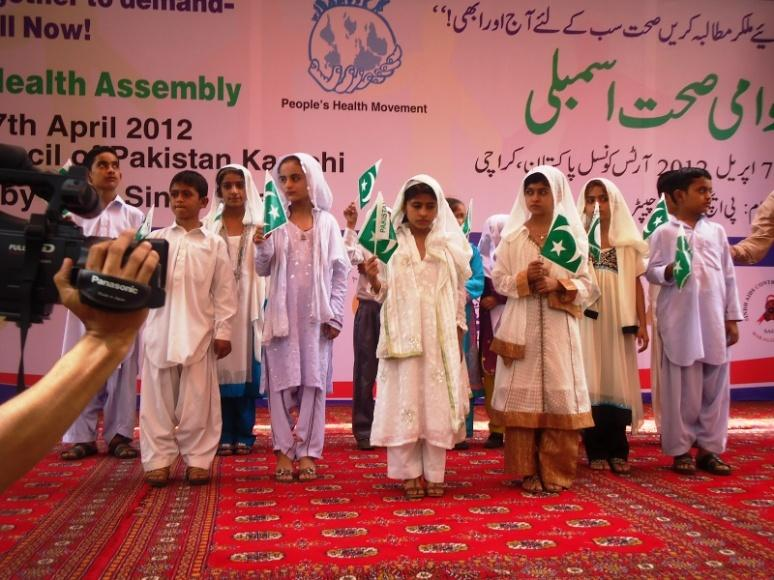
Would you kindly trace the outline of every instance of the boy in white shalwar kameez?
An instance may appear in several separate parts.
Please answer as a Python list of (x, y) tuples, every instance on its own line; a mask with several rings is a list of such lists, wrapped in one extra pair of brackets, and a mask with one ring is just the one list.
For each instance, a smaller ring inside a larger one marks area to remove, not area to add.
[[(505, 470), (523, 475), (522, 486), (527, 491), (558, 491), (570, 487), (575, 478), (580, 430), (593, 424), (581, 350), (578, 320), (585, 305), (597, 298), (597, 289), (590, 276), (587, 262), (588, 244), (566, 177), (553, 166), (538, 166), (529, 172), (522, 183), (496, 253), (496, 260), (492, 275), (495, 290), (509, 297), (491, 348), (498, 356), (492, 405), (494, 415), (505, 427)], [(560, 212), (566, 218), (582, 262), (576, 274), (540, 257), (541, 251), (555, 216)]]
[(231, 323), (237, 311), (235, 281), (225, 242), (222, 237), (207, 230), (199, 220), (200, 211), (207, 205), (207, 181), (195, 171), (182, 171), (174, 177), (170, 186), (170, 196), (176, 224), (150, 233), (149, 237), (169, 241), (166, 286), (166, 303), (162, 308), (151, 310), (145, 327), (140, 414), (140, 442), (145, 481), (159, 488), (167, 484), (171, 466), (180, 453), (186, 465), (186, 479), (192, 484), (206, 484), (209, 480), (209, 470), (217, 449), (221, 432), (221, 414), (216, 362), (230, 353)]
[(237, 286), (238, 313), (232, 322), (231, 354), (217, 362), (223, 425), (218, 455), (245, 455), (251, 452), (255, 439), (253, 432), (257, 399), (260, 395), (261, 347), (265, 293), (265, 280), (255, 272), (253, 239), (257, 225), (263, 221), (263, 204), (251, 173), (241, 165), (232, 164), (221, 167), (216, 176), (216, 201), (203, 221), (207, 229), (223, 238), (226, 243)]
[[(675, 213), (669, 216), (669, 223), (658, 228), (650, 238), (651, 255), (646, 274), (648, 281), (661, 286), (657, 302), (658, 329), (663, 345), (660, 380), (662, 408), (662, 450), (673, 458), (673, 469), (680, 474), (693, 474), (697, 467), (715, 475), (730, 475), (731, 467), (719, 457), (726, 447), (730, 396), (729, 375), (730, 358), (728, 348), (739, 340), (737, 324), (743, 317), (738, 298), (734, 269), (727, 237), (722, 226), (709, 220), (705, 215), (711, 204), (712, 188), (711, 176), (705, 169), (683, 168), (673, 177)], [(674, 273), (677, 239), (682, 229), (685, 233), (692, 253), (691, 273), (682, 289), (677, 288)], [(694, 444), (698, 449), (696, 460), (690, 454)]]
[[(138, 340), (117, 369), (112, 373), (101, 392), (97, 394), (64, 435), (63, 442), (74, 444), (61, 453), (61, 459), (76, 460), (97, 453), (96, 441), (98, 414), (102, 409), (104, 425), (104, 438), (108, 445), (108, 452), (118, 458), (129, 459), (137, 457), (138, 451), (130, 446), (136, 421), (137, 390), (136, 385), (139, 363)], [(104, 206), (99, 216), (89, 219), (72, 216), (73, 221), (82, 227), (84, 235), (114, 238), (127, 229), (139, 229), (144, 216), (139, 209), (130, 206), (116, 193), (121, 181), (121, 171), (117, 153), (112, 147), (98, 146), (90, 150), (83, 163), (89, 169), (89, 180), (99, 194)], [(85, 332), (84, 326), (72, 312), (67, 310), (62, 353), (67, 352), (79, 341)]]
[[(385, 268), (384, 276), (379, 278), (375, 257), (367, 262), (366, 269), (373, 288), (382, 302), (380, 339), (377, 351), (379, 362), (377, 397), (371, 436), (372, 445), (387, 447), (388, 478), (404, 480), (406, 497), (413, 498), (443, 496), (446, 451), (465, 438), (465, 423), (469, 402), (469, 386), (461, 352), (462, 334), (466, 331), (465, 312), (466, 293), (465, 283), (472, 273), (469, 264), (472, 250), (444, 197), (441, 187), (431, 176), (419, 175), (407, 181), (401, 189), (394, 206), (392, 220), (397, 233), (398, 248)], [(427, 485), (426, 492), (422, 482), (423, 475)]]

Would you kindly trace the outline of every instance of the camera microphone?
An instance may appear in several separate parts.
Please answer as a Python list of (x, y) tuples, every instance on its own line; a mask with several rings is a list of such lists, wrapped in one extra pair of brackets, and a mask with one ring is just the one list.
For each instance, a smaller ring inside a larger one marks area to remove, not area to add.
[(34, 194), (49, 202), (58, 192), (61, 208), (85, 218), (92, 218), (98, 216), (104, 207), (97, 191), (88, 183), (88, 170), (84, 167), (73, 166), (67, 174), (63, 175), (41, 171), (32, 164), (25, 150), (21, 147), (0, 143), (0, 182), (4, 185), (19, 185), (28, 186)]

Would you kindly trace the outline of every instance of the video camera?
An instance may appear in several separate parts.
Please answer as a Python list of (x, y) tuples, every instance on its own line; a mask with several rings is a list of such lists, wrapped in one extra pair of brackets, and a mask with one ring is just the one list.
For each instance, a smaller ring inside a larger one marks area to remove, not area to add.
[[(83, 229), (62, 216), (63, 209), (86, 218), (96, 217), (103, 209), (99, 195), (88, 183), (88, 170), (83, 167), (73, 167), (64, 175), (40, 172), (31, 164), (25, 150), (19, 147), (0, 144), (0, 184), (28, 186), (34, 194), (46, 200), (49, 206), (44, 214), (33, 214), (28, 221), (0, 212), (0, 315), (20, 326), (24, 335), (30, 323), (39, 323), (50, 316), (54, 304), (60, 300), (53, 278), (66, 256), (73, 260), (72, 285), (78, 288), (82, 302), (101, 309), (117, 311), (129, 311), (146, 307), (155, 308), (163, 306), (165, 299), (165, 287), (168, 246), (166, 240), (148, 240), (160, 256), (160, 262), (147, 285), (88, 271), (84, 268), (90, 245), (106, 238), (83, 236)], [(126, 251), (125, 260), (136, 246), (136, 242)]]

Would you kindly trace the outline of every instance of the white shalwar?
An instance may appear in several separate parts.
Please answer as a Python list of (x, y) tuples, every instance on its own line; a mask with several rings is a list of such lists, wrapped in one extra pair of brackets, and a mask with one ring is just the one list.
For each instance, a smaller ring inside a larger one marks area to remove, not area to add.
[(221, 432), (221, 411), (213, 339), (230, 340), (232, 320), (237, 311), (235, 282), (224, 239), (200, 227), (187, 231), (177, 224), (151, 233), (150, 238), (165, 239), (169, 242), (165, 306), (150, 311), (144, 334), (144, 358), (140, 412), (140, 442), (143, 467), (148, 471), (172, 465), (179, 452), (188, 466), (208, 469), (216, 452)]
[[(103, 410), (104, 432), (104, 440), (109, 443), (116, 434), (132, 439), (136, 420), (137, 396), (136, 384), (139, 364), (138, 340), (134, 344), (122, 362), (110, 376), (101, 390), (90, 402), (64, 435), (62, 440), (66, 443), (85, 443), (95, 441), (99, 410)], [(72, 216), (75, 223), (83, 228), (84, 235), (114, 238), (126, 229), (138, 229), (144, 219), (141, 210), (128, 205), (119, 195), (96, 217), (89, 219)], [(68, 310), (66, 317), (62, 354), (70, 350), (81, 338), (85, 332), (85, 328), (78, 318)]]

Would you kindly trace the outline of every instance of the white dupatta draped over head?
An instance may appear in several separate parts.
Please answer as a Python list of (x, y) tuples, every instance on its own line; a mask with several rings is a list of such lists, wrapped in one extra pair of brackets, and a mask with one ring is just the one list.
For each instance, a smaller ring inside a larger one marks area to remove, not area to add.
[[(253, 329), (253, 354), (260, 363), (261, 357), (262, 334), (263, 324), (263, 305), (265, 298), (265, 280), (255, 272), (254, 263), (254, 245), (252, 241), (256, 225), (263, 223), (263, 203), (251, 173), (246, 167), (238, 164), (230, 164), (219, 168), (216, 177), (216, 184), (221, 174), (229, 170), (241, 173), (245, 182), (245, 211), (242, 222), (245, 228), (243, 243), (244, 247), (243, 262), (249, 265), (247, 270), (250, 274), (249, 283), (245, 286), (241, 281), (236, 291), (240, 292), (245, 287), (249, 293), (249, 316)], [(223, 201), (217, 202), (219, 196), (215, 195), (207, 215), (202, 219), (203, 227), (216, 234), (227, 237), (222, 221)]]
[[(585, 230), (576, 209), (568, 180), (561, 171), (552, 166), (537, 166), (526, 175), (521, 183), (512, 209), (502, 233), (502, 240), (495, 252), (495, 263), (493, 280), (498, 279), (498, 271), (505, 272), (498, 267), (507, 268), (508, 275), (515, 275), (526, 270), (530, 262), (529, 253), (524, 251), (529, 243), (529, 235), (525, 225), (531, 216), (526, 204), (524, 194), (524, 184), (531, 175), (539, 173), (547, 178), (554, 200), (553, 220), (559, 212), (566, 218), (582, 261), (577, 273), (573, 273), (547, 260), (544, 262), (551, 275), (558, 278), (569, 278), (578, 289), (576, 302), (581, 308), (598, 297), (598, 290), (589, 278), (588, 257), (588, 242)], [(525, 344), (527, 305), (525, 299), (509, 299), (495, 337), (515, 350), (524, 352)]]
[(509, 217), (508, 214), (495, 214), (487, 218), (482, 229), (482, 234), (478, 244), (478, 248), (482, 258), (485, 277), (491, 278), (495, 260), (495, 251), (501, 240), (503, 230)]
[[(332, 191), (326, 181), (320, 163), (311, 155), (304, 153), (293, 153), (280, 158), (272, 173), (278, 188), (278, 195), (290, 219), (291, 208), (279, 180), (279, 169), (283, 162), (290, 157), (297, 158), (306, 177), (309, 196), (313, 206), (314, 227), (312, 253), (313, 302), (311, 309), (311, 319), (320, 324), (330, 324), (338, 329), (342, 326), (341, 316), (334, 313), (331, 304), (331, 292), (334, 263), (338, 262), (346, 268), (351, 267), (337, 222), (329, 212), (333, 201)], [(286, 296), (288, 280), (287, 271), (287, 259), (289, 248), (289, 236), (286, 228), (292, 227), (288, 224), (272, 232), (275, 254), (271, 272), (269, 298), (266, 310), (263, 337), (266, 344), (276, 337), (287, 337), (289, 332)]]
[[(636, 278), (644, 273), (646, 268), (645, 260), (648, 254), (648, 245), (636, 225), (625, 199), (617, 186), (610, 180), (603, 178), (594, 178), (585, 183), (577, 199), (577, 210), (585, 224), (588, 220), (585, 215), (585, 192), (592, 182), (601, 182), (608, 194), (610, 210), (610, 221), (608, 233), (608, 241), (616, 250), (618, 273), (617, 278), (619, 315), (623, 329), (635, 329), (638, 325), (636, 306)], [(589, 309), (594, 310), (594, 304)]]
[(445, 263), (446, 267), (441, 269), (437, 290), (441, 307), (439, 311), (444, 323), (452, 322), (451, 326), (456, 342), (456, 326), (461, 324), (464, 329), (464, 320), (457, 320), (457, 301), (463, 298), (457, 295), (459, 287), (471, 277), (470, 262), (472, 250), (443, 194), (440, 184), (432, 177), (420, 173), (403, 183), (393, 206), (392, 219), (398, 242), (398, 248), (385, 269), (387, 293), (382, 310), (382, 319), (387, 331), (381, 334), (378, 352), (380, 358), (402, 358), (422, 355), (421, 325), (419, 317), (407, 315), (409, 305), (417, 305), (420, 301), (419, 291), (412, 266), (417, 265), (421, 260), (408, 224), (404, 223), (405, 211), (405, 191), (416, 184), (424, 183), (432, 189), (436, 197), (438, 212), (431, 229), (425, 241), (426, 259), (433, 259)]
[[(245, 182), (245, 190), (246, 194), (245, 211), (243, 222), (244, 225), (252, 226), (263, 223), (263, 202), (260, 196), (259, 190), (256, 186), (251, 173), (246, 167), (238, 164), (230, 164), (220, 168), (217, 173), (216, 178), (216, 184), (220, 175), (228, 170), (236, 171), (242, 174)], [(203, 223), (209, 227), (222, 212), (223, 208), (223, 201), (217, 201), (220, 196), (216, 195), (207, 214), (203, 219)], [(211, 228), (211, 231), (217, 231)]]

